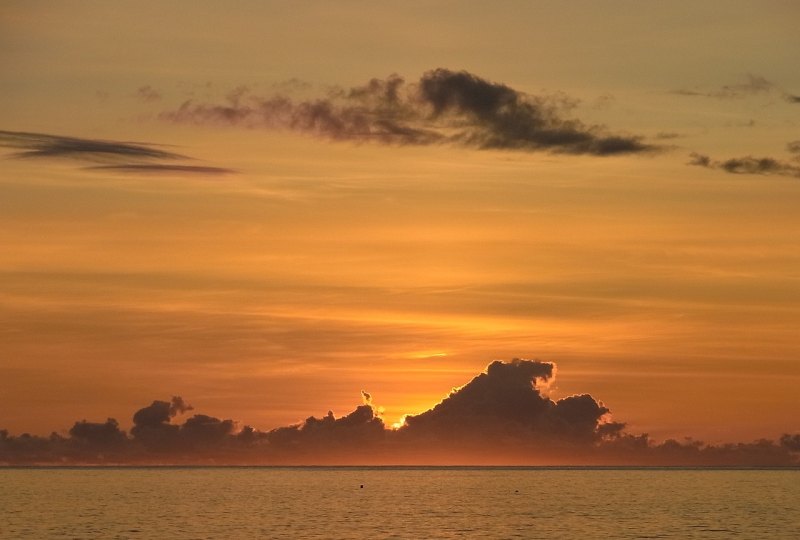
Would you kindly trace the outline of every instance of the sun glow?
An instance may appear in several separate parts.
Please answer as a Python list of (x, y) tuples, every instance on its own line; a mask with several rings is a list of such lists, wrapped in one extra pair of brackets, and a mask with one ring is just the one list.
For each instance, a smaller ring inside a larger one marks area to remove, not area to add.
[(449, 356), (446, 352), (439, 351), (421, 351), (412, 353), (407, 357), (414, 359), (420, 359), (441, 358)]
[(406, 419), (408, 415), (404, 413), (397, 422), (391, 424), (391, 429), (393, 430), (397, 430), (401, 428), (406, 425)]

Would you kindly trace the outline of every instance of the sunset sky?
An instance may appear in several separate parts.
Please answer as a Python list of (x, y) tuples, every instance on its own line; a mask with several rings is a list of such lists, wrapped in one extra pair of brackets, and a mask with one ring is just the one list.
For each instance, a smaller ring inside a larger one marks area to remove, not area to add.
[(12, 433), (63, 433), (75, 420), (116, 418), (130, 430), (132, 410), (178, 394), (198, 410), (267, 430), (327, 413), (348, 414), (368, 391), (387, 426), (428, 409), (498, 359), (526, 358), (555, 363), (558, 374), (545, 392), (554, 400), (585, 392), (600, 401), (630, 430), (660, 439), (690, 436), (710, 442), (745, 441), (800, 431), (800, 69), (800, 5), (796, 2), (403, 2), (67, 2), (5, 1), (0, 8), (0, 425)]

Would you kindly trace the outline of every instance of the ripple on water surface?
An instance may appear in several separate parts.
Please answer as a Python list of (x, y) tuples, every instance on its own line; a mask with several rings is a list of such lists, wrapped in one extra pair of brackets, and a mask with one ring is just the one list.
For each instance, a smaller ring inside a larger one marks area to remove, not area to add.
[(800, 470), (721, 470), (469, 468), (129, 468), (69, 469), (0, 469), (1, 538), (104, 538), (127, 539), (162, 538), (326, 538), (773, 538), (797, 538), (800, 519)]

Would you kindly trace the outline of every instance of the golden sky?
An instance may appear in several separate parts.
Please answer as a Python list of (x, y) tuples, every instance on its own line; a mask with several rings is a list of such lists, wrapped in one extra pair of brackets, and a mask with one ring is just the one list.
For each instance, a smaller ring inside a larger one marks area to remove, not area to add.
[[(408, 3), (404, 6), (370, 2), (9, 2), (0, 9), (0, 278), (0, 426), (14, 433), (62, 431), (77, 419), (117, 418), (127, 430), (131, 411), (153, 400), (180, 394), (198, 409), (269, 430), (327, 412), (346, 414), (368, 390), (387, 424), (428, 409), (495, 359), (528, 358), (556, 363), (558, 374), (548, 393), (554, 399), (589, 392), (631, 430), (661, 438), (690, 436), (712, 441), (750, 440), (798, 430), (800, 367), (800, 94), (798, 4), (793, 2), (582, 2)], [(388, 117), (434, 141), (384, 139), (307, 120), (305, 105), (351, 103), (358, 88), (399, 75), (414, 96), (436, 68), (473, 73), (474, 79), (534, 106), (512, 108), (514, 128), (459, 101), (445, 123), (410, 97), (387, 115), (386, 102), (365, 104), (377, 130)], [(64, 145), (108, 140), (181, 156), (131, 162), (127, 147), (110, 154), (64, 152)], [(556, 115), (543, 123), (549, 131), (589, 137), (588, 147), (541, 142), (541, 130), (530, 134), (533, 111)], [(53, 135), (61, 154), (18, 156), (36, 146), (19, 132)], [(256, 111), (278, 95), (297, 105), (268, 116)], [(618, 153), (598, 150), (609, 136), (643, 147)], [(208, 112), (216, 106), (239, 116), (227, 122)], [(472, 121), (483, 131), (461, 132)]]

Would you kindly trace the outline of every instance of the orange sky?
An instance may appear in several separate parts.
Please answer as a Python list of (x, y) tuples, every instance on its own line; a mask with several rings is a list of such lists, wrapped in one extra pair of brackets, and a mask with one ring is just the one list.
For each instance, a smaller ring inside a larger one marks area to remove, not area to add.
[[(117, 418), (128, 428), (130, 412), (152, 400), (180, 394), (198, 409), (268, 429), (332, 410), (338, 414), (352, 410), (364, 388), (383, 409), (387, 424), (430, 407), (496, 359), (537, 358), (559, 366), (551, 397), (590, 392), (633, 430), (660, 438), (690, 436), (710, 441), (750, 440), (798, 430), (796, 389), (800, 380), (800, 235), (798, 161), (788, 144), (799, 139), (800, 81), (796, 68), (798, 6), (784, 2), (654, 6), (616, 1), (601, 10), (590, 3), (511, 2), (481, 9), (445, 2), (397, 10), (368, 3), (286, 5), (266, 3), (214, 4), (8, 2), (0, 10), (0, 130), (144, 143), (194, 158), (189, 163), (235, 170), (221, 176), (86, 169), (87, 163), (66, 159), (13, 159), (13, 149), (0, 148), (0, 424), (13, 433), (61, 431), (77, 419)], [(462, 69), (531, 96), (563, 95), (578, 102), (564, 115), (660, 146), (646, 155), (578, 155), (548, 151), (479, 150), (454, 144), (403, 146), (341, 141), (261, 126), (176, 124), (159, 117), (189, 99), (214, 104), (243, 84), (251, 97), (285, 94), (314, 99), (397, 72), (411, 82), (435, 67)], [(747, 156), (770, 157), (787, 167), (769, 174), (731, 174), (715, 162)], [(710, 167), (688, 167), (691, 151), (710, 156)]]

